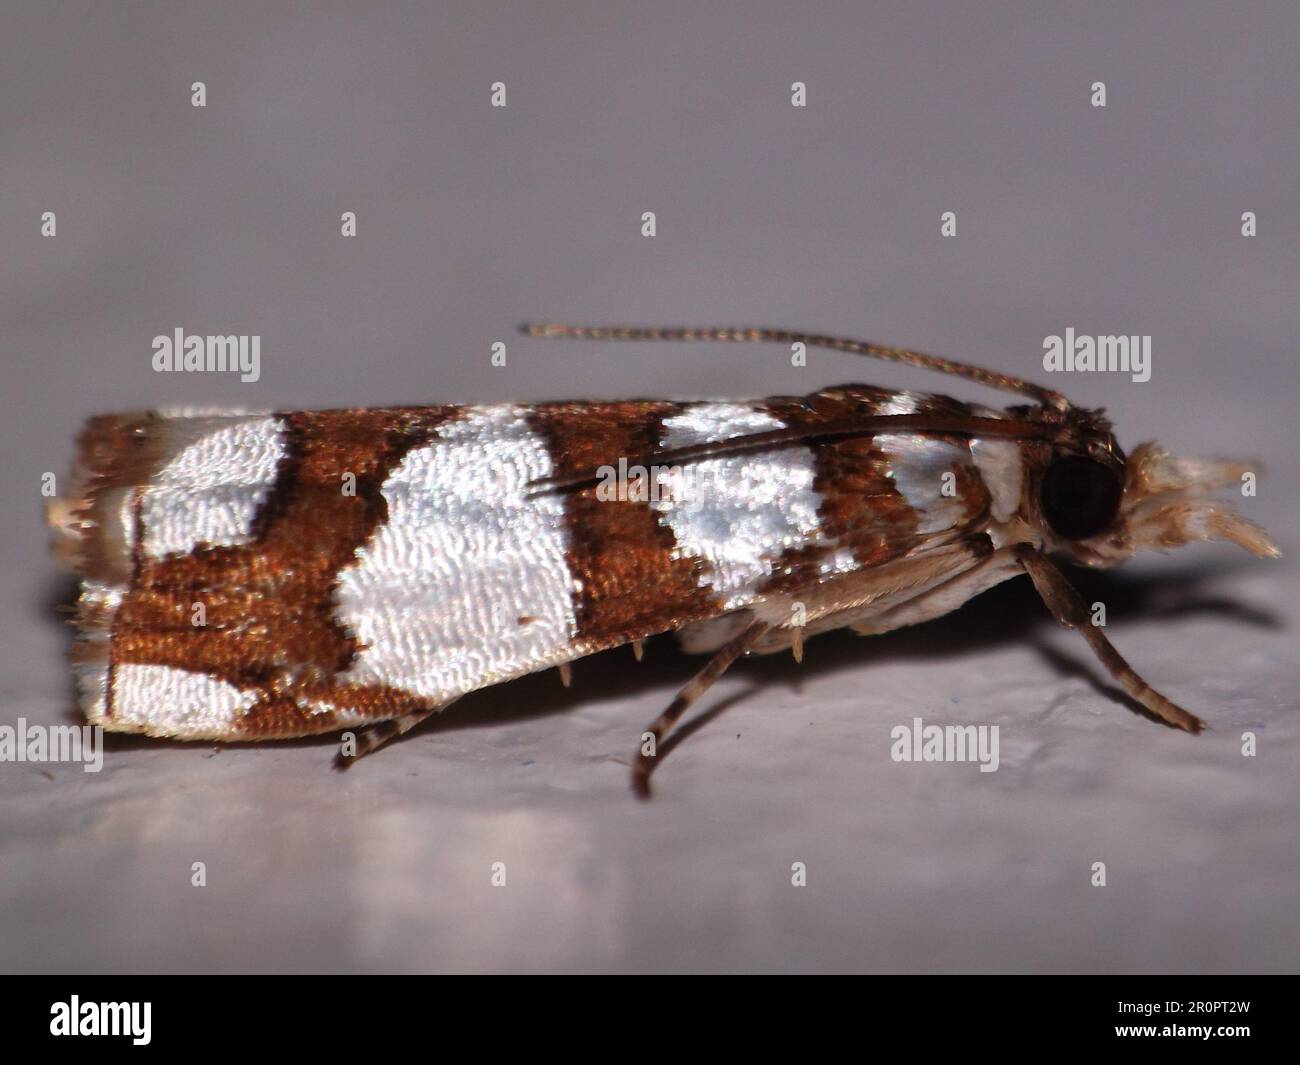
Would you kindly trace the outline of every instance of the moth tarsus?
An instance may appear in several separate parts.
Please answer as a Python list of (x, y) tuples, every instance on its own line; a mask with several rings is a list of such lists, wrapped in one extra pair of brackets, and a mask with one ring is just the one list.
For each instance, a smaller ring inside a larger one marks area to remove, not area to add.
[[(70, 490), (49, 507), (57, 554), (81, 577), (73, 661), (86, 717), (108, 729), (191, 740), (273, 739), (354, 730), (357, 747), (339, 763), (352, 764), (468, 692), (556, 665), (566, 685), (575, 659), (628, 643), (639, 662), (645, 638), (673, 631), (688, 651), (712, 656), (651, 727), (656, 753), (637, 755), (632, 786), (645, 795), (665, 737), (694, 701), (744, 653), (802, 652), (806, 639), (841, 627), (868, 636), (939, 617), (1002, 581), (1026, 573), (1058, 622), (1081, 631), (1101, 663), (1149, 714), (1193, 733), (1204, 723), (1154, 691), (1111, 645), (1048, 553), (1091, 566), (1114, 566), (1140, 550), (1222, 538), (1264, 557), (1278, 554), (1265, 533), (1210, 495), (1243, 475), (1239, 462), (1175, 459), (1150, 443), (1124, 453), (1103, 416), (1021, 378), (903, 349), (782, 329), (525, 326), (531, 336), (612, 341), (690, 340), (801, 343), (931, 369), (1034, 400), (1000, 410), (939, 395), (855, 385), (749, 401), (635, 401), (415, 407), (260, 414), (179, 412), (106, 415), (87, 422)], [(680, 475), (669, 495), (606, 492), (609, 471), (639, 464), (665, 466)]]
[(1017, 550), (1017, 555), (1043, 601), (1056, 619), (1065, 627), (1080, 630), (1099, 661), (1136, 701), (1152, 715), (1170, 726), (1198, 735), (1206, 726), (1202, 720), (1177, 705), (1157, 691), (1140, 676), (1117, 651), (1099, 627), (1091, 624), (1087, 605), (1059, 569), (1047, 558), (1027, 544)]
[(650, 777), (662, 757), (659, 746), (683, 715), (726, 671), (739, 658), (754, 648), (757, 643), (772, 627), (767, 623), (756, 620), (720, 648), (708, 662), (682, 689), (666, 709), (646, 730), (653, 738), (655, 754), (647, 754), (644, 743), (639, 749), (632, 773), (632, 790), (642, 799), (651, 798)]
[(385, 744), (403, 735), (434, 714), (444, 710), (456, 699), (440, 705), (432, 705), (386, 721), (381, 721), (363, 730), (355, 738), (355, 749), (349, 754), (341, 750), (336, 756), (335, 763), (336, 768), (345, 769), (351, 767), (362, 757), (373, 752)]

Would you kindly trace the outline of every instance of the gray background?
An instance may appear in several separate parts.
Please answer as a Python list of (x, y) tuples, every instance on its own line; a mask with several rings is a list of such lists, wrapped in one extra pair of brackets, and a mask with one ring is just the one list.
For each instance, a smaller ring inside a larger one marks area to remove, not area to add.
[[(1064, 331), (1152, 334), (1155, 373), (1145, 385), (1117, 375), (1058, 375), (1045, 382), (1111, 412), (1126, 445), (1155, 435), (1172, 448), (1258, 455), (1269, 470), (1248, 510), (1294, 551), (1300, 13), (1293, 4), (816, 4), (98, 5), (8, 3), (0, 20), (0, 319), (3, 341), (0, 717), (51, 723), (72, 720), (57, 603), (68, 587), (46, 555), (39, 477), (67, 471), (79, 422), (94, 411), (202, 403), (261, 408), (654, 395), (736, 396), (804, 391), (847, 380), (936, 388), (987, 401), (991, 393), (823, 352), (796, 370), (784, 349), (564, 345), (511, 336), (524, 318), (667, 323), (757, 323), (848, 333), (962, 357), (1040, 379), (1042, 337)], [(659, 640), (636, 669), (627, 650), (577, 664), (570, 693), (550, 673), (484, 693), (345, 776), (329, 771), (332, 742), (220, 749), (116, 739), (98, 776), (71, 766), (0, 765), (0, 966), (20, 970), (596, 970), (1185, 971), (1295, 970), (1300, 950), (1294, 563), (1254, 561), (1230, 546), (1201, 546), (1079, 583), (1110, 606), (1110, 634), (1152, 682), (1215, 725), (1199, 741), (1147, 723), (1114, 697), (1078, 638), (1058, 630), (1020, 581), (931, 626), (870, 641), (834, 636), (811, 643), (802, 669), (785, 659), (742, 663), (707, 704), (729, 707), (666, 762), (654, 804), (632, 801), (623, 764), (642, 729), (698, 664)], [(150, 371), (150, 338), (176, 328), (264, 337), (259, 384)], [(891, 763), (888, 729), (912, 718), (1001, 726), (1002, 769)], [(508, 82), (508, 109), (487, 106), (494, 80)], [(489, 366), (489, 344), (508, 341), (508, 367)], [(958, 211), (958, 237), (940, 239), (943, 210)], [(1239, 235), (1241, 211), (1258, 212), (1259, 236)], [(338, 235), (343, 210), (360, 216), (355, 240)], [(658, 212), (659, 236), (638, 235), (643, 210)], [(809, 107), (789, 106), (793, 80), (808, 83)], [(809, 887), (791, 887), (791, 862), (808, 862)], [(1108, 83), (1109, 107), (1088, 105), (1093, 81)], [(489, 864), (507, 862), (508, 886), (489, 887)], [(1107, 862), (1109, 886), (1089, 886), (1091, 862)], [(190, 107), (192, 81), (208, 84), (208, 108)], [(1259, 734), (1258, 758), (1239, 755), (1244, 730)], [(190, 887), (192, 861), (207, 862), (209, 886)], [(38, 235), (44, 210), (57, 211), (58, 237)]]

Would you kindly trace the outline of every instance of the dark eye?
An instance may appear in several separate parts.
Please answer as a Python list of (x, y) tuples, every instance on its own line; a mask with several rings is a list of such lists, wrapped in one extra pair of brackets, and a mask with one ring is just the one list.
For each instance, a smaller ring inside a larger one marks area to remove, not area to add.
[(1044, 516), (1054, 532), (1065, 539), (1082, 540), (1095, 536), (1110, 526), (1117, 512), (1122, 492), (1122, 483), (1116, 472), (1091, 459), (1080, 456), (1065, 456), (1053, 460), (1045, 471), (1041, 489), (1041, 503)]

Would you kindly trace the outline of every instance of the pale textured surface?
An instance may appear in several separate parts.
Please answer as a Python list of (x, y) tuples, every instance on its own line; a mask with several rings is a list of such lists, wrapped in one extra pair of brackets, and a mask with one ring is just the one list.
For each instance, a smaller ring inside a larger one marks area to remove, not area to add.
[[(577, 666), (569, 693), (551, 673), (471, 696), (438, 723), (340, 777), (328, 741), (221, 749), (118, 738), (97, 777), (72, 766), (0, 765), (0, 968), (28, 970), (464, 969), (1295, 970), (1300, 964), (1300, 724), (1296, 651), (1296, 265), (1300, 19), (1291, 3), (1208, 9), (1122, 3), (1042, 10), (921, 5), (567, 5), (547, 21), (535, 6), (266, 13), (265, 6), (145, 10), (27, 4), (12, 9), (0, 39), (2, 408), (0, 717), (66, 722), (73, 697), (53, 604), (67, 591), (45, 553), (40, 474), (67, 471), (81, 418), (93, 411), (196, 404), (268, 409), (378, 403), (804, 392), (849, 379), (934, 389), (928, 376), (817, 352), (798, 370), (782, 348), (578, 347), (512, 337), (523, 317), (774, 324), (854, 333), (981, 361), (1108, 407), (1125, 446), (1154, 435), (1174, 450), (1260, 455), (1269, 470), (1247, 511), (1274, 531), (1287, 558), (1260, 563), (1229, 547), (1202, 546), (1080, 586), (1107, 605), (1115, 643), (1154, 683), (1214, 725), (1198, 740), (1147, 723), (1108, 696), (1079, 638), (1056, 630), (1022, 580), (995, 590), (954, 617), (905, 634), (810, 641), (802, 669), (785, 657), (742, 664), (702, 709), (729, 708), (671, 754), (649, 807), (631, 800), (621, 759), (697, 663), (655, 640), (638, 668), (627, 649)], [(174, 329), (263, 335), (259, 383), (150, 371), (150, 340)], [(1153, 380), (1041, 374), (1042, 337), (1065, 330), (1153, 335)], [(1001, 767), (898, 765), (888, 759), (889, 729), (912, 720), (1001, 725)], [(507, 80), (510, 108), (491, 112), (487, 86)], [(959, 237), (940, 240), (939, 212), (958, 211)], [(188, 107), (189, 83), (208, 81), (208, 109)], [(1089, 84), (1110, 84), (1107, 110), (1087, 107)], [(341, 211), (358, 211), (358, 238), (337, 236)], [(809, 83), (809, 108), (788, 106), (794, 79)], [(638, 236), (643, 210), (658, 211), (659, 237)], [(1258, 212), (1260, 236), (1239, 236), (1241, 211)], [(58, 238), (37, 235), (44, 210), (58, 212)], [(509, 343), (508, 367), (489, 366), (493, 340)], [(808, 888), (789, 886), (793, 861), (808, 862)], [(193, 861), (207, 862), (208, 887), (189, 886)], [(1109, 887), (1088, 886), (1096, 860), (1107, 862)], [(1245, 730), (1258, 733), (1259, 757), (1240, 757)], [(507, 863), (507, 887), (489, 887), (494, 861)]]
[[(727, 609), (753, 603), (754, 593), (771, 574), (771, 561), (789, 546), (818, 538), (818, 496), (813, 489), (815, 460), (809, 448), (787, 448), (778, 453), (738, 455), (688, 464), (685, 505), (663, 505), (661, 521), (673, 531), (679, 557), (703, 559), (701, 581)], [(715, 440), (785, 428), (785, 423), (769, 414), (739, 404), (721, 403), (697, 406), (664, 421), (663, 448), (680, 448)]]
[[(283, 454), (282, 425), (276, 418), (254, 418), (223, 425), (216, 419), (174, 423), (186, 435), (194, 433), (194, 442), (176, 441), (168, 444), (178, 452), (162, 468), (140, 498), (144, 555), (150, 558), (161, 558), (168, 554), (190, 552), (199, 542), (215, 546), (246, 544), (255, 517), (272, 486)], [(128, 498), (121, 517), (128, 531), (132, 528)]]
[(238, 717), (247, 712), (256, 701), (256, 693), (241, 691), (238, 687), (203, 673), (156, 665), (119, 664), (113, 671), (113, 715), (115, 723), (130, 730), (166, 734), (220, 733), (226, 731)]
[[(382, 486), (389, 516), (341, 576), (337, 598), (340, 619), (364, 645), (345, 681), (391, 686), (441, 702), (480, 685), (485, 677), (517, 676), (526, 669), (566, 659), (574, 629), (572, 578), (567, 565), (563, 498), (554, 494), (528, 496), (526, 486), (553, 473), (544, 440), (527, 426), (523, 410), (505, 405), (471, 411), (438, 429), (439, 443), (410, 451)], [(524, 616), (536, 619), (527, 625), (517, 622)]]

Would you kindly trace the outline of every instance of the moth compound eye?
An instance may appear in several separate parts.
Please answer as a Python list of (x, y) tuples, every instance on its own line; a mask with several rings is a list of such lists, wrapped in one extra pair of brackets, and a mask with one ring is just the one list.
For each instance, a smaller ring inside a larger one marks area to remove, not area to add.
[(1044, 472), (1040, 498), (1043, 514), (1053, 531), (1067, 540), (1086, 540), (1109, 528), (1117, 513), (1123, 488), (1121, 479), (1115, 471), (1091, 459), (1080, 456), (1065, 456), (1053, 460)]

